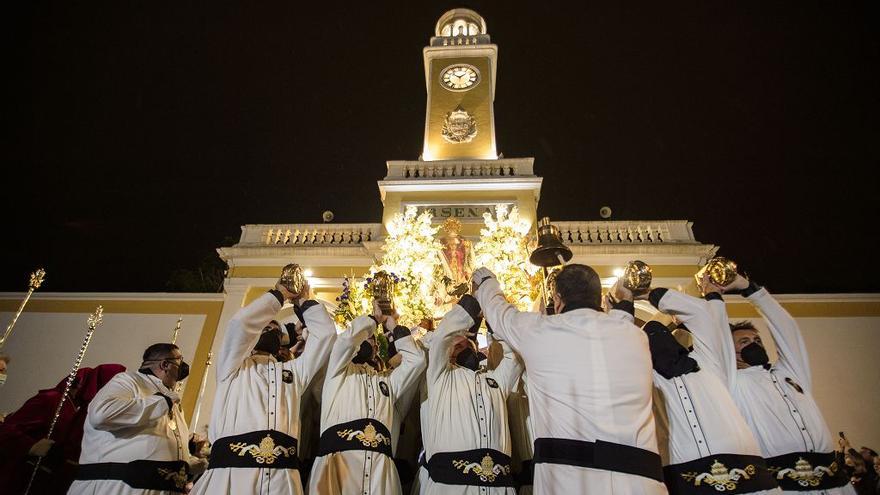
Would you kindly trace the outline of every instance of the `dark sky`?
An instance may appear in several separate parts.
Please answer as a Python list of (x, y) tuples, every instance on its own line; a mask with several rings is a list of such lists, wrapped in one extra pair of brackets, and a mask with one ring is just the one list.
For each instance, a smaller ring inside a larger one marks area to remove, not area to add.
[(545, 179), (538, 213), (562, 220), (593, 220), (602, 204), (612, 206), (615, 219), (690, 219), (698, 240), (715, 245), (775, 292), (877, 292), (877, 195), (880, 158), (880, 52), (877, 2), (637, 2), (625, 7), (615, 2), (306, 2), (133, 2), (116, 0), (83, 2), (39, 1), (10, 3), (2, 16), (7, 88), (2, 113), (8, 130), (2, 134), (4, 238), (0, 246), (0, 290), (23, 290), (30, 270), (44, 265), (49, 273), (45, 291), (162, 291), (173, 268), (192, 267), (246, 223), (319, 222), (322, 210), (333, 209), (337, 222), (378, 222), (382, 209), (375, 181), (384, 176), (386, 159), (417, 159), (422, 145), (425, 93), (421, 48), (427, 44), (437, 18), (449, 7), (468, 6), (483, 14), (500, 53), (495, 107), (498, 148), (507, 157), (535, 156), (535, 171)]

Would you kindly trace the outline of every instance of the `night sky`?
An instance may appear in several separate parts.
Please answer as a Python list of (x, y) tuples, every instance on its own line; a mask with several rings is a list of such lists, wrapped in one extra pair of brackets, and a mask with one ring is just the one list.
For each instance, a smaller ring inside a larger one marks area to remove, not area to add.
[(545, 179), (538, 213), (559, 220), (598, 220), (600, 206), (611, 205), (615, 219), (690, 219), (698, 240), (722, 246), (720, 254), (734, 258), (754, 279), (778, 293), (878, 292), (877, 194), (880, 153), (880, 55), (877, 2), (636, 2), (627, 8), (615, 2), (290, 2), (112, 2), (27, 1), (4, 5), (5, 92), (2, 139), (4, 234), (0, 249), (0, 290), (25, 290), (28, 272), (41, 265), (49, 271), (44, 291), (163, 291), (172, 269), (194, 267), (248, 223), (319, 223), (322, 210), (334, 210), (337, 222), (379, 222), (382, 208), (375, 181), (384, 177), (386, 159), (418, 159), (422, 146), (425, 100), (422, 48), (427, 44), (437, 18), (450, 7), (471, 7), (483, 15), (500, 54), (495, 108), (498, 148), (506, 157), (534, 156), (536, 173)]

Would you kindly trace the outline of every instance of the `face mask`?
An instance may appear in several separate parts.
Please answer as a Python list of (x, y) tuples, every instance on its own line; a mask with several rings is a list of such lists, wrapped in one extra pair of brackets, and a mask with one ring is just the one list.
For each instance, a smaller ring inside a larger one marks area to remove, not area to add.
[(744, 361), (751, 366), (755, 366), (759, 365), (766, 366), (769, 362), (769, 357), (764, 347), (756, 342), (752, 342), (752, 343), (742, 348), (740, 353), (743, 361)]
[(7, 374), (5, 373), (0, 373), (0, 386), (4, 385), (7, 379)]
[(361, 344), (357, 353), (352, 360), (353, 363), (358, 364), (362, 364), (369, 363), (373, 358), (374, 353), (372, 344), (368, 341), (361, 342)]
[(280, 330), (271, 330), (273, 331), (263, 332), (254, 348), (255, 351), (259, 351), (266, 352), (272, 355), (277, 355), (281, 346), (281, 339), (282, 335)]
[[(171, 363), (177, 366), (178, 370), (176, 381), (182, 381), (189, 376), (190, 371), (190, 367), (188, 363), (182, 361), (178, 364), (175, 360), (171, 359), (163, 360), (163, 361)], [(149, 367), (144, 367), (138, 370), (144, 374), (156, 376), (153, 372)]]
[(456, 357), (456, 364), (463, 367), (476, 371), (479, 367), (480, 357), (472, 348), (468, 347), (459, 353)]
[(176, 381), (182, 381), (188, 377), (190, 372), (190, 367), (188, 363), (182, 361), (178, 366), (178, 375)]

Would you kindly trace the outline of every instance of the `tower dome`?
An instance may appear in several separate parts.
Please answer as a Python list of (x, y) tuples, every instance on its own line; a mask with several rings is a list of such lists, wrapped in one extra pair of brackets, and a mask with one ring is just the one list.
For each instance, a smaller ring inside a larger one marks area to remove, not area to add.
[(435, 26), (435, 36), (440, 37), (473, 36), (488, 34), (485, 20), (476, 12), (472, 10), (464, 8), (456, 8), (446, 12), (440, 17)]

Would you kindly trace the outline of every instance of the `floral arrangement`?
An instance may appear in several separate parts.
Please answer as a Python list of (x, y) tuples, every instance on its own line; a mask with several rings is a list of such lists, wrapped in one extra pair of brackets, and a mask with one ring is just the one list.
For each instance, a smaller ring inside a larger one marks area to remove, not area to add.
[(395, 275), (397, 279), (394, 298), (395, 307), (400, 316), (400, 324), (410, 327), (420, 323), (423, 319), (432, 318), (435, 302), (433, 290), (435, 272), (441, 265), (441, 245), (435, 236), (440, 228), (432, 225), (432, 215), (427, 210), (418, 215), (415, 206), (409, 206), (403, 214), (397, 213), (386, 226), (388, 233), (382, 248), (384, 254), (381, 264), (371, 267), (371, 273), (383, 270)]
[(474, 247), (476, 266), (485, 266), (496, 274), (501, 287), (511, 303), (521, 310), (530, 311), (535, 301), (540, 298), (541, 275), (538, 267), (528, 261), (533, 246), (529, 234), (531, 225), (529, 221), (520, 217), (517, 206), (510, 209), (505, 205), (496, 205), (494, 219), (489, 212), (483, 214), (485, 228), (480, 230), (481, 238)]
[(334, 314), (334, 320), (338, 326), (343, 327), (347, 325), (356, 317), (360, 315), (370, 314), (372, 311), (371, 301), (366, 290), (366, 285), (362, 285), (352, 276), (344, 278), (343, 285), (343, 289), (341, 295), (336, 298), (338, 304)]

